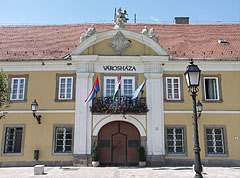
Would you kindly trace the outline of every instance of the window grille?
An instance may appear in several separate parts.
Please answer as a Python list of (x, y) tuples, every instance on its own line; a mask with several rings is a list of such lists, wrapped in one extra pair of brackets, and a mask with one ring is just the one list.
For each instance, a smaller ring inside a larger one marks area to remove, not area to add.
[(207, 128), (206, 130), (207, 146), (207, 153), (212, 154), (223, 154), (225, 153), (224, 140), (224, 132), (223, 128)]
[(4, 153), (21, 153), (22, 140), (23, 128), (19, 127), (7, 127), (6, 129), (5, 140)]
[(72, 128), (70, 127), (67, 128), (63, 127), (57, 127), (55, 130), (55, 153), (71, 153), (72, 151)]
[(185, 152), (184, 147), (184, 129), (182, 128), (167, 128), (167, 152), (170, 153), (183, 153)]

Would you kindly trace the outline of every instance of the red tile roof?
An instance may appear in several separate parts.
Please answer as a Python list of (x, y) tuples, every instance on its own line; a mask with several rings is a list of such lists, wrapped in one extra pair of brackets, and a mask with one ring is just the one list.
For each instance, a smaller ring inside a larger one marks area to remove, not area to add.
[[(157, 36), (158, 36), (160, 45), (167, 51), (169, 55), (178, 58), (199, 58), (206, 59), (210, 58), (219, 59), (233, 59), (231, 58), (240, 59), (240, 24), (218, 24), (206, 25), (176, 24), (178, 25), (170, 24), (127, 24), (125, 29), (140, 33), (145, 25), (149, 28), (154, 28)], [(79, 43), (80, 36), (85, 32), (85, 28), (92, 26), (89, 24), (77, 24), (75, 25), (57, 25), (35, 26), (0, 26), (0, 59), (3, 60), (42, 59), (61, 59), (73, 51)], [(95, 24), (97, 31), (104, 31), (113, 29), (114, 24)], [(227, 40), (228, 43), (222, 44), (217, 43), (219, 39)]]

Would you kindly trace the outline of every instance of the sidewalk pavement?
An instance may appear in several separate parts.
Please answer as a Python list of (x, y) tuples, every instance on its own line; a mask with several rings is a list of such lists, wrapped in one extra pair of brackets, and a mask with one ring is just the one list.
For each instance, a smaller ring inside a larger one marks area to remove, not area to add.
[[(56, 167), (44, 167), (44, 175), (34, 175), (34, 167), (11, 167), (9, 168), (0, 168), (0, 178), (76, 178), (135, 178), (178, 178), (191, 178), (195, 175), (191, 167), (149, 167), (145, 168), (131, 167), (99, 167), (95, 168), (91, 167), (62, 167), (64, 168)], [(205, 178), (240, 178), (240, 167), (204, 167), (204, 171), (203, 176)]]

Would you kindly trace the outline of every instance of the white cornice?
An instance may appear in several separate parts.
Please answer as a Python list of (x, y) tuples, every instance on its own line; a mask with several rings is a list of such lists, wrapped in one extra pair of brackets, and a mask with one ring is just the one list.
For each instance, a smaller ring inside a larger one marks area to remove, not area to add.
[[(189, 61), (178, 61), (174, 60), (174, 61), (168, 60), (168, 56), (103, 56), (93, 55), (87, 56), (73, 56), (71, 61), (44, 61), (43, 63), (40, 61), (33, 61), (11, 62), (0, 62), (0, 69), (3, 69), (3, 71), (62, 71), (79, 70), (78, 65), (91, 65), (95, 69), (97, 69), (103, 65), (139, 65), (140, 68), (144, 68), (145, 65), (152, 64), (161, 65), (162, 71), (185, 71), (186, 67), (189, 63)], [(240, 71), (240, 61), (221, 61), (195, 61), (195, 65), (196, 63), (202, 71)], [(143, 70), (139, 73), (144, 73), (145, 71)], [(93, 72), (98, 72), (96, 71), (90, 71)]]
[[(196, 61), (195, 59), (194, 63), (199, 66), (199, 68), (203, 71), (240, 71), (240, 61), (203, 61)], [(186, 71), (186, 68), (189, 63), (189, 61), (169, 61), (165, 63), (164, 63), (162, 67), (163, 71)]]
[[(211, 110), (207, 111), (202, 111), (202, 114), (240, 114), (240, 111), (236, 111), (222, 110), (209, 111)], [(185, 113), (190, 114), (191, 114), (194, 112), (190, 110), (191, 111), (181, 110), (173, 110), (175, 111), (171, 110), (172, 111), (168, 110), (165, 110), (164, 113), (169, 114), (187, 114)]]
[[(240, 111), (221, 110), (205, 110), (207, 111), (202, 111), (202, 114), (240, 114)], [(37, 113), (75, 113), (75, 110), (38, 110)], [(191, 114), (194, 112), (190, 110), (165, 110), (164, 113), (167, 114)], [(30, 110), (8, 110), (4, 111), (0, 111), (0, 114), (4, 113), (15, 114), (22, 114), (31, 113), (32, 115), (32, 111)]]
[[(75, 110), (38, 110), (37, 113), (75, 113)], [(24, 114), (31, 113), (32, 115), (32, 111), (30, 110), (7, 110), (3, 111), (0, 111), (0, 114), (4, 113), (15, 114)]]

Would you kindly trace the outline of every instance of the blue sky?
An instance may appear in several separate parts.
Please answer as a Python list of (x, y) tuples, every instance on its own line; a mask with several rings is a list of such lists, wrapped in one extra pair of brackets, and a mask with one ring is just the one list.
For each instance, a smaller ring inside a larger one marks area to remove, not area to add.
[(99, 23), (113, 23), (113, 19), (114, 9), (120, 7), (127, 10), (128, 13), (129, 23), (133, 23), (135, 13), (137, 16), (137, 23), (157, 23), (172, 24), (174, 17), (179, 16), (190, 17), (190, 24), (205, 24), (228, 23), (240, 23), (240, 0), (0, 0), (0, 25), (35, 25), (58, 24)]

